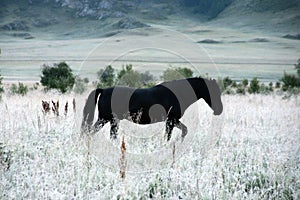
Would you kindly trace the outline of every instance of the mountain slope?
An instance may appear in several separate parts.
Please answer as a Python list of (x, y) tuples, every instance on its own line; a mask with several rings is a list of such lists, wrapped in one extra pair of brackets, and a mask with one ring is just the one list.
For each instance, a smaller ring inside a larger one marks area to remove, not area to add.
[(284, 0), (286, 1), (278, 0), (241, 0), (236, 0), (229, 5), (229, 6), (225, 8), (223, 12), (218, 15), (216, 19), (212, 21), (212, 25), (220, 25), (227, 26), (244, 29), (253, 29), (281, 34), (285, 33), (298, 34), (300, 33), (300, 0)]
[(57, 38), (62, 39), (84, 37), (90, 38), (113, 35), (125, 29), (131, 29), (135, 28), (146, 27), (150, 24), (171, 24), (177, 26), (184, 26), (183, 20), (190, 20), (199, 24), (205, 24), (246, 29), (253, 29), (271, 32), (277, 32), (289, 34), (296, 34), (300, 33), (300, 0), (199, 0), (150, 0), (146, 1), (136, 0), (127, 1), (113, 0), (2, 0), (0, 3), (0, 37), (18, 37), (28, 39), (35, 38)]

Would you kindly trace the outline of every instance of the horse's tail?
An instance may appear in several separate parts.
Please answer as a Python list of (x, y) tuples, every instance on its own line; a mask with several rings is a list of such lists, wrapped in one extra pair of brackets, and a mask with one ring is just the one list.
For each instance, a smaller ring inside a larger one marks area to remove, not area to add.
[(82, 132), (89, 131), (91, 131), (92, 126), (94, 118), (95, 109), (97, 102), (99, 94), (101, 94), (103, 90), (104, 89), (97, 89), (93, 90), (89, 95), (87, 100), (86, 101), (83, 111), (83, 118), (81, 128)]

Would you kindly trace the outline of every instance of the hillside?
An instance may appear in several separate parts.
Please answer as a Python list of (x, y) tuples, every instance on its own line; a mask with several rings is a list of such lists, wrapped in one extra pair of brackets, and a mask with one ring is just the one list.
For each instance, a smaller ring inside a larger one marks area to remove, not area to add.
[(109, 36), (117, 33), (125, 29), (130, 29), (150, 26), (153, 24), (169, 25), (177, 27), (184, 27), (187, 22), (216, 26), (214, 25), (232, 28), (238, 28), (260, 30), (271, 32), (277, 31), (283, 34), (298, 34), (300, 25), (300, 0), (275, 1), (267, 0), (262, 1), (256, 0), (178, 0), (165, 0), (161, 1), (155, 0), (144, 1), (134, 0), (130, 1), (106, 0), (72, 0), (2, 0), (0, 3), (0, 23), (1, 37), (14, 37), (27, 39), (38, 38), (52, 39), (57, 38), (61, 39), (74, 38), (93, 38)]
[(213, 20), (212, 24), (215, 25), (230, 26), (228, 27), (243, 29), (251, 30), (252, 29), (262, 31), (269, 33), (282, 34), (288, 33), (293, 34), (300, 34), (300, 0), (288, 0), (284, 1), (278, 0), (265, 0), (261, 1), (257, 0), (246, 0), (240, 1), (236, 0), (229, 6), (225, 8), (223, 12), (219, 14), (215, 20)]

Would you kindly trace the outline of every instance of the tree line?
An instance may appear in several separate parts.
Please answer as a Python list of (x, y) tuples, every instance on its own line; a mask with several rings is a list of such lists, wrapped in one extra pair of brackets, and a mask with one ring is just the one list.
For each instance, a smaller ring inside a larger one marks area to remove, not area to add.
[[(97, 73), (97, 82), (94, 82), (94, 86), (100, 88), (110, 87), (116, 85), (120, 85), (132, 87), (143, 88), (152, 87), (159, 81), (166, 81), (193, 77), (193, 72), (191, 69), (178, 67), (173, 69), (170, 68), (166, 69), (158, 79), (153, 76), (149, 71), (143, 72), (139, 72), (133, 68), (132, 64), (126, 64), (121, 70), (117, 70), (110, 65), (106, 66), (104, 69), (100, 69)], [(300, 81), (300, 58), (295, 66), (296, 75), (284, 72), (282, 78), (275, 83), (271, 82), (269, 84), (261, 83), (255, 76), (252, 80), (244, 79), (239, 82), (237, 82), (229, 77), (222, 78), (218, 78), (218, 82), (223, 92), (227, 94), (232, 94), (261, 93), (266, 94), (272, 92), (276, 89), (293, 93), (299, 93)], [(76, 93), (83, 93), (87, 88), (89, 82), (89, 78), (82, 78), (78, 76), (75, 76), (69, 65), (65, 62), (61, 62), (53, 65), (43, 65), (42, 67), (40, 84), (44, 87), (45, 91), (53, 89), (59, 90), (62, 94), (72, 90)], [(25, 95), (29, 91), (28, 86), (22, 83), (17, 84), (12, 84), (9, 89), (11, 94), (16, 94)], [(1, 100), (1, 95), (4, 91), (2, 82), (3, 78), (0, 73), (0, 98)], [(38, 89), (39, 83), (35, 83), (30, 90)]]

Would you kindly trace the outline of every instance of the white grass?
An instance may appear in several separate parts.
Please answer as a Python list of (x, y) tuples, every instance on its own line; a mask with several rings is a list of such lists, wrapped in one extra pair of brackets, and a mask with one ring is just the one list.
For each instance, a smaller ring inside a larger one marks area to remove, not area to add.
[[(16, 96), (4, 97), (0, 105), (1, 120), (0, 135), (1, 148), (0, 195), (2, 199), (123, 199), (146, 199), (151, 197), (162, 199), (300, 199), (300, 96), (283, 100), (281, 96), (271, 95), (223, 96), (224, 111), (221, 117), (211, 117), (211, 111), (202, 101), (187, 111), (183, 119), (188, 126), (189, 132), (185, 141), (181, 143), (178, 137), (180, 132), (174, 129), (172, 142), (166, 143), (163, 139), (164, 123), (149, 125), (144, 127), (123, 121), (121, 123), (118, 140), (112, 144), (109, 140), (109, 125), (105, 126), (99, 133), (92, 138), (90, 148), (87, 148), (86, 139), (79, 136), (80, 116), (82, 112), (81, 100), (76, 96), (78, 104), (77, 113), (73, 113), (71, 105), (73, 96), (60, 96), (55, 94), (31, 93), (27, 96), (23, 97)], [(127, 172), (124, 180), (120, 179), (118, 158), (120, 140), (124, 134), (127, 150)], [(60, 100), (60, 116), (56, 117), (51, 113), (45, 117), (41, 110), (41, 100), (52, 100)], [(146, 160), (152, 152), (157, 152), (163, 159)], [(66, 118), (63, 113), (63, 105), (69, 100), (69, 111)], [(172, 146), (176, 142), (175, 161), (172, 166)], [(97, 142), (104, 142), (113, 149), (111, 153)], [(146, 138), (146, 142), (139, 138), (140, 133)], [(147, 138), (147, 134), (152, 134), (151, 138)]]

